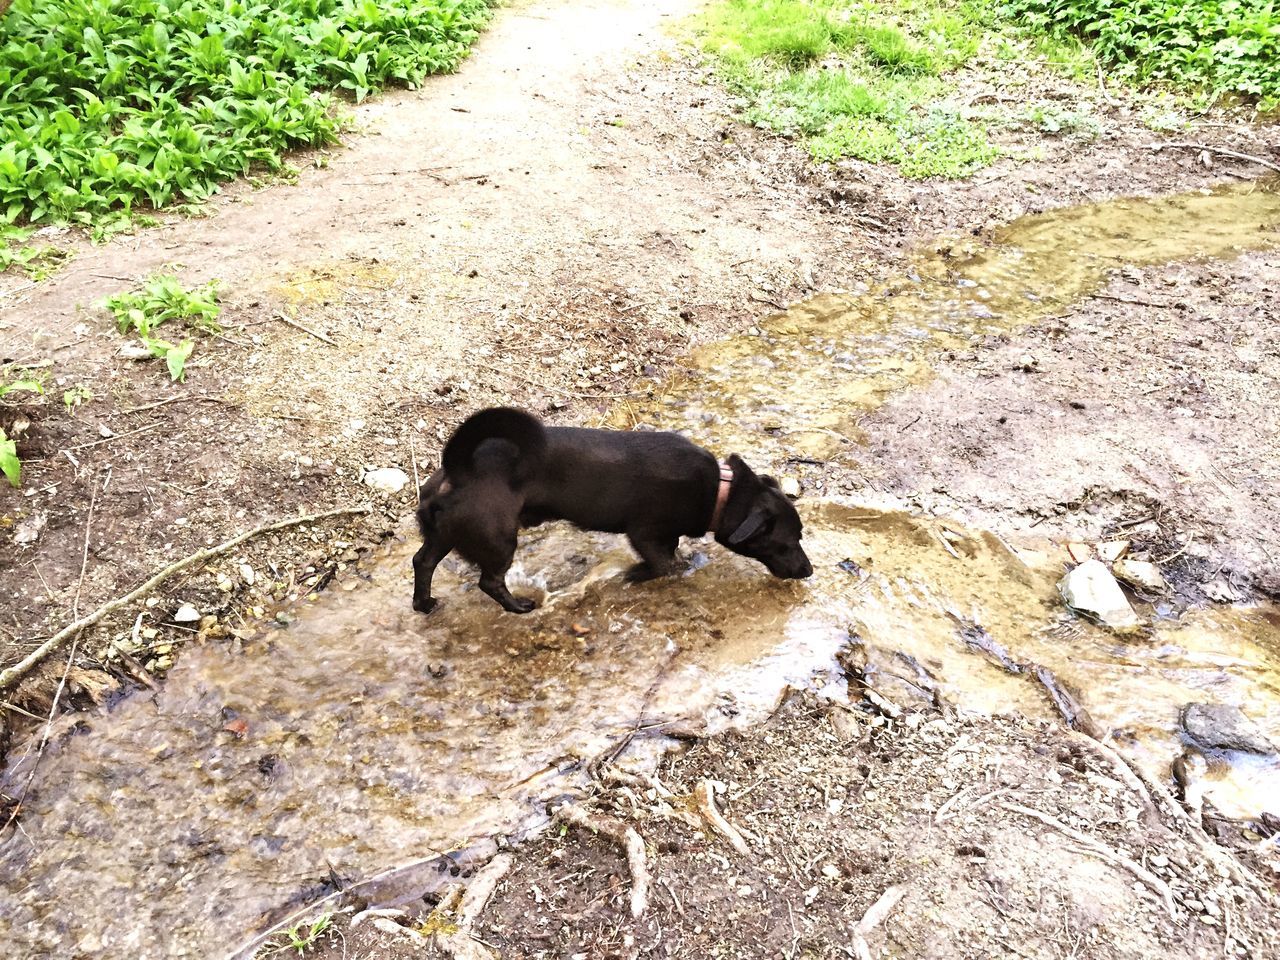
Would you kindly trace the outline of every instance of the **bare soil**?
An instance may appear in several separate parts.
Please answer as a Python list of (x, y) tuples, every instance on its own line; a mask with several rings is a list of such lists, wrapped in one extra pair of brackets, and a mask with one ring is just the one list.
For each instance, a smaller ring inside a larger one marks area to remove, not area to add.
[[(1107, 120), (1107, 135), (1092, 144), (1011, 128), (1003, 140), (1016, 153), (968, 181), (916, 183), (860, 162), (818, 168), (792, 143), (734, 123), (734, 102), (665, 32), (693, 3), (549, 0), (506, 7), (458, 74), (360, 106), (343, 150), (299, 157), (297, 182), (231, 186), (201, 213), (93, 247), (72, 240), (69, 265), (47, 282), (0, 276), (0, 362), (52, 363), (51, 403), (0, 410), (0, 425), (20, 438), (24, 487), (0, 493), (0, 664), (13, 663), (50, 633), (187, 553), (280, 517), (372, 501), (373, 513), (266, 536), (160, 589), (150, 603), (85, 634), (68, 687), (73, 705), (106, 698), (140, 679), (111, 649), (122, 643), (154, 681), (198, 632), (171, 619), (181, 603), (198, 607), (203, 639), (242, 630), (282, 601), (307, 596), (389, 534), (413, 503), (413, 485), (387, 497), (360, 483), (366, 468), (392, 466), (425, 476), (450, 428), (471, 410), (496, 402), (522, 404), (560, 422), (590, 423), (643, 380), (660, 379), (691, 345), (740, 331), (800, 296), (895, 277), (908, 250), (945, 235), (985, 233), (1024, 213), (1125, 195), (1176, 193), (1263, 171), (1176, 149), (1156, 153), (1129, 97), (1026, 70), (972, 80), (971, 99), (1009, 96), (1088, 104)], [(528, 847), (479, 930), (507, 956), (843, 956), (850, 926), (890, 883), (907, 883), (906, 899), (872, 938), (910, 956), (1079, 956), (1219, 956), (1231, 941), (1262, 958), (1271, 908), (1223, 885), (1170, 828), (1134, 820), (1132, 799), (1093, 758), (1071, 754), (1060, 732), (1010, 721), (932, 719), (890, 732), (837, 708), (794, 700), (766, 730), (697, 745), (661, 773), (677, 794), (703, 776), (728, 782), (732, 816), (762, 840), (750, 859), (618, 792), (595, 799), (634, 820), (658, 854), (662, 879), (643, 922), (625, 919), (626, 874), (614, 848), (572, 834)], [(1266, 333), (1277, 312), (1278, 257), (1254, 253), (1231, 263), (1185, 264), (1125, 277), (1070, 316), (939, 361), (937, 381), (890, 404), (865, 424), (868, 459), (901, 497), (1002, 531), (1029, 528), (1064, 538), (1131, 523), (1153, 543), (1185, 544), (1186, 581), (1213, 600), (1277, 592), (1276, 349)], [(171, 384), (161, 368), (120, 357), (121, 339), (96, 301), (171, 263), (186, 282), (222, 282), (225, 336), (200, 340), (186, 384)], [(1121, 868), (1081, 853), (1053, 831), (1001, 807), (1006, 800), (1041, 808), (1139, 860), (1159, 849), (1182, 907), (1170, 920)], [(25, 734), (48, 707), (66, 659), (55, 658), (5, 698), (0, 740)], [(1195, 139), (1280, 158), (1277, 130), (1221, 111), (1196, 122)], [(961, 791), (1001, 796), (935, 825), (938, 807)], [(95, 398), (69, 417), (56, 398), (73, 385), (89, 386)], [(346, 956), (390, 956), (390, 948), (350, 931)], [(283, 311), (327, 340), (279, 322)]]
[[(585, 804), (634, 828), (645, 840), (651, 881), (648, 910), (637, 920), (629, 912), (631, 877), (619, 846), (583, 830), (553, 831), (522, 849), (472, 935), (505, 958), (756, 957), (848, 958), (865, 912), (890, 888), (900, 886), (904, 895), (886, 919), (865, 934), (873, 956), (975, 958), (998, 956), (1095, 958), (1269, 956), (1278, 946), (1269, 908), (1253, 891), (1217, 875), (1168, 809), (1148, 818), (1143, 797), (1122, 783), (1115, 766), (1059, 729), (1021, 720), (948, 718), (926, 708), (891, 723), (872, 713), (796, 695), (760, 730), (702, 741), (667, 763), (651, 786), (604, 785)], [(377, 929), (362, 919), (352, 930), (350, 913), (339, 916), (330, 940), (315, 954), (325, 960), (449, 955), (411, 932)], [(705, 779), (724, 786), (726, 819), (750, 838), (745, 856), (689, 812), (691, 793)], [(430, 914), (433, 903), (417, 903), (397, 922), (412, 929)], [(1091, 848), (1024, 811), (1040, 812), (1097, 844)], [(1147, 868), (1155, 884), (1138, 881), (1131, 865)], [(1175, 906), (1171, 915), (1159, 884), (1166, 884)]]

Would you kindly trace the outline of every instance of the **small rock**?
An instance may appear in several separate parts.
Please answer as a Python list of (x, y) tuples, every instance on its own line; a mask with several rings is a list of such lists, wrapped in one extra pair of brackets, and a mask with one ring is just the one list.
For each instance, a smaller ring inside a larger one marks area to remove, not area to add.
[(1128, 559), (1119, 559), (1112, 564), (1112, 571), (1119, 580), (1141, 590), (1151, 593), (1163, 593), (1167, 591), (1167, 585), (1157, 565), (1151, 562)]
[(126, 342), (117, 353), (123, 358), (133, 360), (144, 360), (151, 359), (153, 355), (149, 349), (140, 343), (134, 342)]
[(26, 518), (17, 525), (14, 534), (14, 543), (21, 546), (32, 544), (38, 539), (47, 521), (47, 515), (41, 511)]
[(202, 618), (200, 613), (192, 604), (183, 604), (178, 609), (173, 616), (173, 620), (178, 623), (193, 623), (197, 622)]
[(779, 483), (779, 487), (782, 493), (788, 498), (793, 500), (798, 499), (801, 495), (801, 487), (799, 481), (792, 477), (785, 477)]
[(401, 491), (409, 482), (409, 477), (405, 472), (397, 468), (379, 468), (366, 473), (363, 478), (364, 485), (388, 495), (392, 495)]
[(838, 867), (830, 863), (826, 863), (821, 869), (822, 875), (828, 879), (836, 880), (841, 878), (841, 872)]
[(238, 567), (239, 574), (246, 584), (251, 586), (255, 583), (256, 575), (252, 567), (246, 563), (241, 563)]
[(1059, 583), (1059, 590), (1066, 604), (1075, 611), (1108, 627), (1117, 630), (1132, 630), (1142, 623), (1133, 610), (1116, 580), (1101, 561), (1091, 558), (1070, 571)]
[(1184, 706), (1180, 719), (1185, 734), (1201, 746), (1212, 749), (1235, 750), (1266, 755), (1276, 753), (1276, 748), (1265, 735), (1239, 708), (1232, 705), (1195, 703)]
[(1106, 562), (1114, 563), (1127, 555), (1131, 545), (1130, 541), (1124, 540), (1101, 542), (1096, 547), (1098, 555)]

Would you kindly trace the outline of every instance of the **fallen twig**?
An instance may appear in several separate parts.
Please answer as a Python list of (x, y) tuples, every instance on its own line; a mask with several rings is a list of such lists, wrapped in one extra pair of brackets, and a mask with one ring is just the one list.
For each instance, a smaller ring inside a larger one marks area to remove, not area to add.
[(1256, 156), (1206, 144), (1187, 142), (1170, 142), (1158, 144), (1147, 144), (1146, 147), (1154, 152), (1158, 152), (1164, 149), (1190, 149), (1203, 151), (1259, 165), (1280, 173), (1280, 165)]
[(695, 789), (693, 795), (697, 810), (709, 826), (722, 835), (740, 854), (749, 855), (750, 849), (741, 832), (726, 820), (716, 806), (711, 783), (707, 780), (702, 780)]
[(555, 812), (555, 819), (563, 823), (586, 829), (611, 840), (625, 851), (632, 880), (630, 908), (632, 916), (638, 919), (646, 911), (648, 891), (650, 881), (643, 840), (635, 830), (620, 821), (602, 815), (589, 813), (574, 805), (564, 805)]
[(200, 401), (206, 401), (221, 404), (228, 402), (207, 394), (197, 394), (193, 395), (183, 395), (167, 398), (140, 406), (113, 412), (107, 415), (109, 419), (118, 416), (123, 416), (146, 411), (177, 402)]
[(897, 904), (905, 894), (907, 889), (905, 883), (888, 887), (864, 914), (854, 929), (851, 947), (858, 960), (873, 960), (873, 956), (866, 938), (869, 933), (884, 922)]
[(72, 602), (72, 619), (79, 619), (79, 603), (87, 567), (87, 561), (89, 550), (94, 510), (96, 505), (97, 487), (97, 476), (95, 475), (91, 482), (91, 498), (87, 514), (81, 565), (75, 593)]
[(272, 315), (277, 320), (285, 324), (308, 334), (332, 346), (338, 346), (338, 343), (326, 335), (310, 328), (292, 319), (282, 312), (278, 312)]
[(165, 421), (157, 421), (137, 429), (121, 434), (117, 434), (65, 448), (62, 453), (84, 449), (119, 440), (158, 428), (164, 425)]
[(95, 624), (111, 613), (148, 594), (169, 577), (191, 566), (228, 552), (240, 544), (258, 535), (336, 516), (370, 513), (373, 508), (370, 504), (299, 516), (257, 527), (213, 547), (199, 550), (166, 567), (134, 590), (109, 602), (50, 637), (22, 661), (0, 672), (0, 689), (5, 689), (17, 682), (45, 657), (85, 629)]
[(1056, 819), (1037, 810), (1017, 804), (1005, 803), (1003, 807), (1007, 810), (1028, 816), (1056, 830), (1076, 843), (1085, 850), (1103, 859), (1127, 870), (1146, 885), (1163, 900), (1171, 918), (1176, 919), (1176, 909), (1171, 889), (1165, 882), (1137, 863), (1114, 849), (1087, 835), (1075, 830)]

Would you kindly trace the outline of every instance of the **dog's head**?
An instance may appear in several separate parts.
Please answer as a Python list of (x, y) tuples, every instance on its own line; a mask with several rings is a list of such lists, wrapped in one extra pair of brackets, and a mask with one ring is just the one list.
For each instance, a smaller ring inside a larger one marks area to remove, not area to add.
[(814, 571), (801, 545), (802, 523), (796, 510), (772, 477), (756, 475), (740, 457), (733, 455), (727, 460), (735, 476), (720, 528), (715, 534), (716, 541), (737, 553), (759, 561), (775, 576), (786, 579), (807, 578)]

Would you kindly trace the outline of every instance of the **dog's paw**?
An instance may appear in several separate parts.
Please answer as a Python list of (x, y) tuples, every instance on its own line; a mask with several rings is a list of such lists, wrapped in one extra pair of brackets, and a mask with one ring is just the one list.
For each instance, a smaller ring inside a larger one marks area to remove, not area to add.
[(438, 606), (438, 600), (432, 597), (428, 597), (423, 600), (415, 598), (412, 606), (414, 611), (425, 614), (431, 613)]
[(648, 581), (654, 579), (659, 576), (647, 562), (640, 562), (633, 565), (626, 570), (623, 575), (624, 579), (630, 583), (636, 583)]
[(523, 614), (528, 613), (535, 609), (537, 605), (535, 601), (527, 598), (513, 597), (511, 605), (507, 609), (511, 612), (519, 614)]

